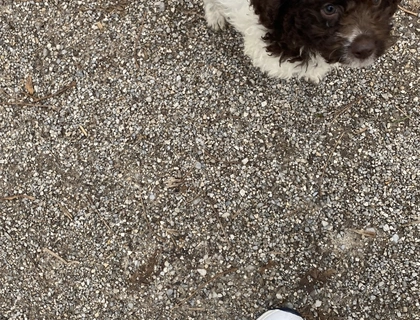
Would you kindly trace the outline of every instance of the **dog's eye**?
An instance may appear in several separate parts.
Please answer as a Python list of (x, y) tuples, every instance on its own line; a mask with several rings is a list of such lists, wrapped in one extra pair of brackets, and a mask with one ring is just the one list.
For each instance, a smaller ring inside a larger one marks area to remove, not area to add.
[[(328, 4), (324, 6), (322, 10), (324, 14), (328, 16), (331, 15), (335, 14), (337, 11), (336, 7), (335, 6), (331, 4)], [(377, 1), (379, 1), (379, 0), (375, 0)], [(372, 0), (374, 1), (376, 1), (374, 0)]]
[(378, 6), (381, 2), (381, 0), (372, 0), (373, 4), (376, 6)]

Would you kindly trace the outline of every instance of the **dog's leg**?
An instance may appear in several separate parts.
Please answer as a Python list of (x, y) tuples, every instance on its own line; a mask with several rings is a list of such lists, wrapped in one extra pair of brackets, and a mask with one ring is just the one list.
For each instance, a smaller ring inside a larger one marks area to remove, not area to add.
[(251, 26), (243, 30), (244, 38), (244, 53), (251, 58), (253, 65), (269, 75), (271, 77), (284, 79), (288, 79), (298, 75), (300, 71), (296, 63), (290, 63), (286, 62), (280, 63), (280, 57), (270, 55), (266, 49), (266, 44), (262, 38), (265, 34), (265, 29), (256, 23)]
[(205, 15), (207, 22), (209, 26), (210, 27), (215, 30), (224, 29), (226, 24), (226, 20), (221, 11), (220, 6), (220, 5), (217, 0), (204, 0), (204, 5)]
[(258, 27), (254, 27), (248, 29), (244, 36), (244, 51), (246, 55), (250, 57), (254, 66), (259, 68), (271, 77), (286, 79), (293, 78), (293, 77), (306, 79), (304, 80), (317, 84), (323, 79), (328, 71), (335, 66), (327, 63), (321, 56), (316, 55), (307, 64), (298, 62), (291, 63), (287, 61), (280, 62), (280, 56), (271, 56), (266, 50), (266, 43), (262, 40), (261, 35), (262, 31)]
[(295, 77), (298, 78), (302, 78), (313, 83), (317, 83), (324, 78), (325, 74), (334, 66), (327, 63), (320, 55), (315, 55), (307, 64), (298, 62), (291, 63), (287, 61), (280, 62), (280, 57), (270, 55), (266, 50), (266, 44), (262, 38), (266, 30), (255, 24), (243, 31), (244, 37), (244, 53), (251, 58), (253, 65), (259, 68), (270, 76), (276, 78), (287, 79)]
[(313, 56), (311, 60), (309, 61), (307, 65), (303, 66), (302, 65), (301, 73), (299, 76), (310, 82), (317, 84), (321, 80), (322, 80), (329, 71), (337, 66), (336, 64), (328, 64), (325, 60), (324, 58), (317, 54), (317, 55)]

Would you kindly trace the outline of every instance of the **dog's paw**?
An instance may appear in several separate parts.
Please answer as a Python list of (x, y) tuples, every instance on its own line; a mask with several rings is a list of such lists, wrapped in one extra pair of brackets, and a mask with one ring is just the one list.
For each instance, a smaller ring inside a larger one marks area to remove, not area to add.
[(306, 81), (315, 85), (318, 85), (322, 79), (323, 78), (321, 78), (317, 76), (305, 76), (302, 78)]
[(217, 6), (211, 3), (209, 3), (205, 5), (205, 16), (209, 27), (215, 30), (221, 30), (225, 28), (226, 24), (226, 20), (222, 14), (220, 12)]

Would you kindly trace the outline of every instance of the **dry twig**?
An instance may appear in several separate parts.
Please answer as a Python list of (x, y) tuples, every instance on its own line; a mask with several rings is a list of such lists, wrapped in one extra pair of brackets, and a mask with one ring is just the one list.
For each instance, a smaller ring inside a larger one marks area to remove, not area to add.
[(88, 137), (88, 133), (87, 132), (84, 128), (83, 126), (79, 125), (79, 128), (82, 133), (85, 137)]
[(35, 99), (31, 102), (18, 101), (6, 102), (2, 102), (3, 104), (8, 105), (24, 106), (31, 107), (47, 108), (55, 110), (58, 109), (54, 106), (50, 105), (46, 105), (38, 102), (57, 96), (70, 89), (76, 86), (76, 81), (72, 81), (70, 84), (60, 89), (56, 92), (52, 94), (42, 97)]
[(25, 194), (22, 194), (18, 195), (8, 196), (0, 198), (0, 201), (13, 200), (17, 199), (26, 198), (30, 200), (35, 200), (35, 197), (26, 195)]
[(47, 248), (43, 248), (43, 252), (47, 253), (54, 257), (66, 265), (76, 264), (80, 264), (79, 263), (78, 261), (67, 261), (54, 252)]
[(364, 127), (360, 129), (355, 132), (355, 134), (361, 134), (369, 129), (366, 127)]
[(403, 120), (407, 119), (411, 119), (409, 115), (404, 111), (396, 105), (395, 106), (406, 118)]
[(267, 253), (267, 254), (276, 255), (284, 255), (284, 252), (276, 251), (270, 251), (268, 252)]
[(59, 95), (72, 88), (76, 86), (76, 81), (72, 81), (69, 85), (65, 86), (54, 93), (46, 96), (35, 99), (33, 102), (37, 102), (51, 98)]
[(152, 230), (149, 220), (147, 216), (146, 207), (145, 207), (142, 195), (140, 193), (140, 199), (143, 211), (143, 216), (146, 221), (148, 229), (151, 230)]
[(70, 219), (68, 220), (73, 220), (73, 216), (65, 206), (60, 203), (58, 203), (59, 206), (61, 210), (64, 214), (66, 216)]
[(414, 12), (404, 8), (405, 7), (403, 7), (399, 5), (398, 4), (398, 8), (404, 12), (415, 16), (418, 17), (419, 17), (419, 13)]
[(376, 232), (373, 230), (363, 230), (349, 229), (353, 232), (360, 235), (369, 237), (373, 238), (376, 237)]
[(420, 224), (420, 220), (415, 220), (413, 221), (412, 221), (408, 223), (402, 225), (402, 227), (405, 227), (417, 224)]
[(354, 105), (359, 103), (362, 98), (362, 96), (358, 96), (355, 100), (352, 101), (347, 104), (341, 109), (337, 112), (336, 112), (334, 117), (331, 123), (335, 122), (340, 116), (346, 112)]
[(9, 105), (23, 106), (32, 107), (47, 108), (51, 109), (56, 110), (56, 107), (51, 105), (37, 104), (31, 103), (21, 102), (15, 101), (17, 102), (2, 102), (2, 104)]

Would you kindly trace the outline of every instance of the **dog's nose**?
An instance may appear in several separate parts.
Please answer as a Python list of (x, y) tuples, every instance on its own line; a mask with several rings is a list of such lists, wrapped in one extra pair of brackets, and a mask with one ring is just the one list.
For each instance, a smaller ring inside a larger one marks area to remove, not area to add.
[(367, 35), (358, 35), (353, 41), (351, 45), (351, 51), (354, 56), (358, 59), (362, 60), (370, 57), (374, 51), (375, 49), (375, 40), (371, 37)]

